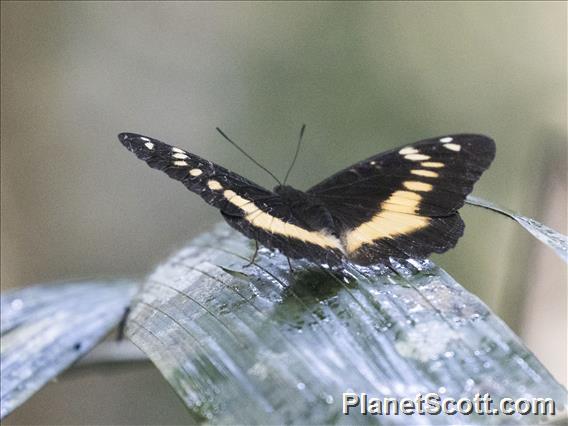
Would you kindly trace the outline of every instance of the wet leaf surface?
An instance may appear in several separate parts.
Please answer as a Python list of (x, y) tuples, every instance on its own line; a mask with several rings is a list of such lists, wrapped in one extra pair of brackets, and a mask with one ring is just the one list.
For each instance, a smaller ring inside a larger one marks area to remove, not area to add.
[(513, 332), (476, 297), (469, 293), (446, 273), (430, 261), (411, 260), (380, 267), (366, 268), (349, 265), (334, 269), (293, 260), (294, 272), (290, 271), (285, 257), (262, 249), (254, 265), (245, 268), (253, 251), (253, 244), (223, 225), (197, 239), (166, 261), (150, 276), (144, 289), (137, 297), (127, 327), (127, 334), (155, 363), (194, 415), (215, 424), (321, 424), (325, 423), (390, 424), (472, 424), (533, 424), (535, 419), (529, 416), (361, 416), (356, 409), (350, 417), (341, 414), (342, 392), (366, 393), (373, 397), (415, 398), (417, 393), (437, 392), (442, 397), (472, 397), (476, 393), (488, 393), (495, 399), (506, 397), (551, 397), (557, 401), (557, 410), (562, 410), (566, 401), (566, 390), (556, 382)]
[(4, 417), (20, 405), (47, 383), (95, 346), (119, 322), (137, 289), (136, 285), (130, 282), (110, 283), (84, 282), (33, 286), (3, 294), (0, 299), (1, 319), (1, 381), (0, 418)]

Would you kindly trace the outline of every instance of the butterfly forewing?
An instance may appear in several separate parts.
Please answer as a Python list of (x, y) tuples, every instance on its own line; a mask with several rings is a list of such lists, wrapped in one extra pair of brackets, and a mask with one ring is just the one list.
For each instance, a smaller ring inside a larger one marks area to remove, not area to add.
[(225, 214), (240, 217), (253, 213), (259, 209), (257, 204), (265, 204), (275, 197), (273, 193), (234, 173), (216, 164), (184, 150), (145, 136), (129, 133), (123, 133), (118, 136), (123, 145), (151, 167), (163, 171), (170, 177), (181, 182), (190, 190), (198, 194), (208, 203), (222, 210)]
[(347, 257), (359, 263), (375, 263), (390, 257), (423, 257), (433, 252), (443, 252), (454, 246), (463, 232), (464, 225), (457, 212), (483, 171), (488, 167), (495, 155), (495, 144), (491, 139), (481, 135), (463, 134), (446, 136), (425, 140), (377, 155), (354, 165), (332, 176), (310, 189), (308, 193), (318, 198), (336, 219), (337, 231), (340, 235)]

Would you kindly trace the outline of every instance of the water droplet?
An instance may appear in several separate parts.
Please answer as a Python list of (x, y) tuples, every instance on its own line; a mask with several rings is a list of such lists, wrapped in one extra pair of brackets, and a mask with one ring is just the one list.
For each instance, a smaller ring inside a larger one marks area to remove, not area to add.
[(304, 383), (300, 382), (298, 383), (297, 384), (297, 389), (300, 390), (304, 390), (306, 386), (305, 385)]
[(328, 404), (332, 404), (334, 401), (334, 399), (332, 395), (327, 395), (325, 398), (326, 403)]

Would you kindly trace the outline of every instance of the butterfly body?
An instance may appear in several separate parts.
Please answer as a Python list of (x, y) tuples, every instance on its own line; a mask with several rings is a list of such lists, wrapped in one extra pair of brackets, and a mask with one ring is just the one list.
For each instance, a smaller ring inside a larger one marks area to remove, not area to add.
[(432, 253), (440, 253), (452, 248), (463, 233), (464, 225), (457, 211), (463, 204), (473, 185), (495, 157), (495, 145), (491, 139), (480, 135), (454, 135), (425, 140), (371, 157), (341, 171), (305, 192), (282, 184), (270, 191), (214, 163), (183, 150), (142, 135), (124, 133), (118, 136), (123, 144), (151, 167), (161, 170), (199, 195), (208, 203), (219, 209), (225, 220), (234, 228), (271, 249), (278, 249), (290, 258), (304, 258), (319, 263), (336, 264), (347, 260), (364, 265), (380, 263), (392, 258), (425, 257)]
[(307, 229), (316, 230), (327, 229), (335, 232), (335, 225), (333, 217), (324, 204), (314, 196), (290, 186), (276, 186), (274, 191), (280, 198), (283, 205), (288, 206), (290, 216), (295, 217)]

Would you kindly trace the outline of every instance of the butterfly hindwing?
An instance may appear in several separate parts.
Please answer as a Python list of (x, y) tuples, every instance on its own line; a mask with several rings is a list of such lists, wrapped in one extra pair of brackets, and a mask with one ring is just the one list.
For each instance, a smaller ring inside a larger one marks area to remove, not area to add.
[(464, 225), (457, 211), (462, 205), (483, 171), (488, 167), (495, 155), (495, 144), (491, 139), (481, 135), (461, 134), (425, 140), (377, 155), (354, 165), (334, 175), (307, 191), (323, 203), (336, 220), (337, 231), (340, 236), (347, 257), (355, 262), (366, 264), (375, 263), (390, 257), (424, 257), (433, 252), (440, 253), (454, 246), (463, 233)]

